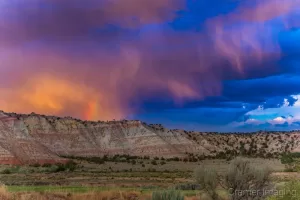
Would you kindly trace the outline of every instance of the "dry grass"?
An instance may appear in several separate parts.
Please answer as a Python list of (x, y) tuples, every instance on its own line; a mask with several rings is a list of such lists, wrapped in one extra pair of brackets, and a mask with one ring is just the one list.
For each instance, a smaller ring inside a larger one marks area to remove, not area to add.
[(5, 185), (1, 185), (0, 188), (0, 199), (3, 200), (7, 200), (11, 199), (11, 195), (7, 190), (6, 186)]
[(11, 200), (15, 199), (20, 200), (68, 200), (68, 199), (67, 195), (59, 194), (51, 194), (33, 193), (19, 193), (14, 195), (14, 198), (9, 199)]
[(199, 200), (199, 198), (197, 197), (185, 197), (185, 200)]
[(35, 192), (21, 192), (13, 194), (8, 192), (6, 187), (1, 185), (0, 190), (0, 200), (138, 200), (136, 199), (142, 200), (146, 200), (151, 199), (151, 195), (149, 194), (143, 194), (139, 192), (135, 191), (111, 191), (95, 192), (91, 192), (79, 194), (61, 193), (47, 193), (39, 192), (41, 193)]
[(145, 199), (150, 199), (151, 196), (149, 195), (144, 195), (139, 192), (133, 191), (129, 192), (113, 191), (107, 191), (103, 192), (92, 192), (81, 194), (75, 194), (71, 196), (70, 200), (80, 200), (84, 199), (95, 200), (108, 200), (112, 199), (121, 200), (128, 200)]

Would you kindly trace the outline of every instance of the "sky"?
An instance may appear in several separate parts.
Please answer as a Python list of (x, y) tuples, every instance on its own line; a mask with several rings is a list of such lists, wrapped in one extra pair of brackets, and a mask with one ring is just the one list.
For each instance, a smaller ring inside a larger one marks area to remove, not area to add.
[(87, 120), (137, 119), (150, 123), (160, 123), (167, 127), (191, 130), (225, 132), (230, 131), (289, 130), (300, 129), (300, 20), (300, 0), (83, 0), (0, 0), (0, 109), (7, 112), (28, 113), (32, 112), (49, 115), (70, 116)]

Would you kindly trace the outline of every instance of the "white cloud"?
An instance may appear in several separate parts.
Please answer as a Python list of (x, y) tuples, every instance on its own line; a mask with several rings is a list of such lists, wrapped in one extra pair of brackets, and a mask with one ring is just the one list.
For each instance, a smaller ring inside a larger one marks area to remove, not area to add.
[(230, 125), (230, 126), (235, 127), (239, 127), (245, 125), (259, 125), (265, 123), (259, 120), (253, 119), (249, 119), (243, 122), (232, 122)]
[(290, 116), (292, 115), (285, 117), (278, 117), (268, 121), (269, 123), (273, 125), (280, 124), (289, 123), (287, 124), (291, 125), (295, 122), (299, 122), (300, 121), (300, 117), (299, 115), (294, 117), (295, 116)]
[(269, 123), (274, 124), (284, 124), (286, 120), (284, 119), (286, 118), (279, 117), (274, 118), (276, 119), (270, 120), (269, 119)]
[(295, 99), (295, 103), (293, 105), (290, 103), (288, 99), (284, 99), (282, 103), (278, 105), (282, 105), (280, 107), (266, 108), (265, 109), (264, 105), (259, 105), (257, 108), (246, 113), (245, 115), (249, 119), (243, 122), (234, 122), (230, 124), (236, 127), (241, 127), (245, 125), (258, 125), (269, 124), (268, 126), (275, 128), (277, 127), (274, 125), (282, 125), (286, 123), (291, 127), (295, 127), (295, 122), (300, 122), (300, 94), (297, 95), (291, 95), (291, 97)]
[(264, 110), (264, 106), (263, 105), (259, 105), (257, 109), (258, 110)]
[(289, 99), (284, 99), (284, 101), (282, 107), (288, 107), (290, 104), (288, 100)]
[(244, 122), (247, 124), (251, 124), (256, 125), (263, 124), (263, 122), (259, 120), (255, 119), (249, 119)]
[(292, 95), (290, 96), (296, 100), (296, 101), (293, 106), (294, 107), (300, 107), (300, 95)]

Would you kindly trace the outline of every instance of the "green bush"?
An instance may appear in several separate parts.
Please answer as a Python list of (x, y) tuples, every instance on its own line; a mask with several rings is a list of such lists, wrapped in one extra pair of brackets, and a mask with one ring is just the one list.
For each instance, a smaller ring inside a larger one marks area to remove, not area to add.
[(219, 196), (217, 192), (217, 187), (219, 184), (218, 176), (217, 172), (213, 169), (209, 169), (202, 167), (198, 167), (200, 168), (196, 168), (194, 172), (194, 177), (197, 183), (201, 185), (204, 191), (214, 200), (218, 200), (219, 198)]
[(171, 190), (167, 190), (165, 191), (156, 191), (152, 193), (152, 200), (184, 200), (184, 196), (179, 192), (181, 191)]
[(47, 168), (52, 166), (52, 164), (48, 163), (44, 163), (42, 166), (42, 167)]
[(52, 173), (55, 172), (71, 171), (71, 172), (75, 170), (77, 167), (77, 163), (75, 163), (75, 162), (71, 160), (69, 161), (68, 162), (64, 164), (60, 163), (56, 163), (55, 165), (47, 164), (45, 164), (41, 167), (47, 168), (47, 169), (43, 171)]
[(64, 167), (67, 169), (65, 170), (74, 171), (76, 169), (77, 165), (74, 161), (71, 160), (67, 162)]
[(201, 188), (200, 184), (192, 183), (187, 183), (185, 184), (180, 184), (175, 186), (175, 189), (178, 190), (201, 190)]
[(152, 160), (151, 163), (153, 165), (157, 165), (157, 164), (156, 160)]
[(61, 172), (66, 170), (66, 169), (65, 165), (61, 164), (62, 163), (57, 163), (56, 166), (56, 170), (55, 168), (54, 172)]
[(137, 164), (136, 163), (136, 160), (132, 160), (131, 163), (133, 165)]
[(7, 169), (3, 169), (5, 170), (1, 171), (1, 174), (11, 174), (11, 170)]
[(290, 154), (283, 154), (281, 158), (281, 163), (284, 164), (290, 164), (294, 162), (293, 156)]
[[(299, 199), (300, 191), (300, 182), (298, 181), (293, 180), (286, 183), (283, 188), (277, 188), (279, 189), (275, 190), (274, 195), (268, 198), (268, 200), (297, 200)], [(277, 191), (279, 192), (276, 192)]]
[(167, 163), (165, 161), (161, 161), (160, 163), (161, 165), (165, 165)]
[(291, 154), (293, 158), (300, 158), (300, 152), (291, 152), (293, 153), (289, 153)]
[(240, 191), (262, 191), (270, 189), (272, 186), (270, 178), (271, 171), (266, 167), (258, 167), (252, 164), (250, 160), (245, 158), (237, 157), (236, 159), (232, 160), (229, 167), (225, 173), (223, 179), (215, 170), (208, 168), (200, 167), (196, 169), (194, 173), (194, 177), (197, 183), (201, 185), (206, 194), (213, 200), (217, 200), (222, 199), (217, 191), (217, 187), (221, 186), (225, 189), (230, 192), (231, 199), (236, 200), (241, 200), (245, 199), (249, 200), (264, 199), (267, 194), (259, 192), (259, 193), (246, 193), (241, 194)]
[(297, 172), (297, 170), (293, 168), (289, 167), (286, 167), (284, 170), (284, 172)]
[(245, 158), (238, 157), (231, 162), (225, 176), (225, 184), (229, 190), (230, 189), (232, 193), (232, 199), (239, 199), (241, 198), (251, 200), (259, 199), (263, 199), (270, 194), (260, 192), (258, 193), (245, 193), (241, 195), (239, 191), (247, 191), (251, 190), (256, 191), (263, 191), (268, 190), (273, 187), (270, 178), (271, 171), (268, 167), (264, 166), (255, 166), (249, 159)]
[(33, 167), (38, 167), (42, 166), (38, 163), (36, 163), (29, 166)]

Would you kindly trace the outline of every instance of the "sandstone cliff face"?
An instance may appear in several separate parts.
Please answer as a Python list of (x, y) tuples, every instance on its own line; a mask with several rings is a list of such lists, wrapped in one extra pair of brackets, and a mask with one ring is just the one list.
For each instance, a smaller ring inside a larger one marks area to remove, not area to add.
[(262, 133), (244, 135), (232, 134), (217, 134), (193, 132), (188, 132), (180, 130), (169, 130), (159, 125), (148, 125), (139, 121), (126, 121), (94, 122), (82, 121), (71, 118), (61, 118), (34, 114), (24, 115), (0, 112), (0, 163), (9, 164), (16, 164), (60, 162), (66, 161), (59, 156), (98, 156), (118, 154), (127, 154), (139, 156), (178, 157), (184, 157), (188, 154), (198, 156), (217, 156), (222, 154), (237, 153), (244, 151), (249, 154), (264, 156), (276, 155), (285, 151), (297, 151), (299, 147), (300, 135), (298, 132), (286, 133), (274, 133), (270, 134)]

